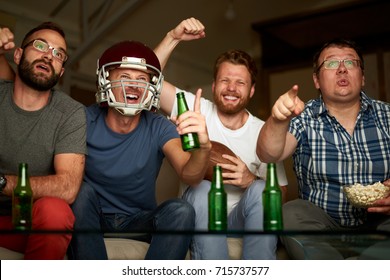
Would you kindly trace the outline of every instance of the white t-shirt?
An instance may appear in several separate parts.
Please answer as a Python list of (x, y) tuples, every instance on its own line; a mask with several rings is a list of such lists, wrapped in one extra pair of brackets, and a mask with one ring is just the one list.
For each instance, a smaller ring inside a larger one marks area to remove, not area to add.
[[(244, 126), (236, 130), (232, 130), (224, 126), (220, 120), (217, 113), (217, 107), (209, 100), (201, 98), (201, 112), (205, 117), (208, 131), (210, 139), (221, 143), (230, 148), (247, 166), (252, 173), (264, 180), (266, 179), (267, 165), (266, 163), (261, 162), (256, 153), (256, 148), (258, 136), (261, 128), (265, 122), (261, 120), (248, 112), (249, 116)], [(224, 186), (228, 196), (228, 205), (229, 213), (236, 204), (239, 201), (244, 190), (232, 185), (225, 184)], [(284, 162), (277, 163), (277, 172), (279, 185), (284, 186), (288, 184), (283, 163)], [(189, 109), (193, 110), (195, 95), (189, 92), (185, 92), (185, 96)], [(175, 100), (172, 110), (171, 116), (177, 116), (177, 104)], [(183, 90), (176, 89), (177, 93), (178, 92)]]

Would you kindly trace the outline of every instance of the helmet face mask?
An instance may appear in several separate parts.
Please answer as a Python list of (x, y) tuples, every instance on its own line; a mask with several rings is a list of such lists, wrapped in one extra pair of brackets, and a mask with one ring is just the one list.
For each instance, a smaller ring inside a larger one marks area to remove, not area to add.
[[(96, 94), (96, 101), (102, 105), (107, 105), (114, 108), (123, 115), (128, 116), (133, 116), (138, 114), (143, 110), (155, 110), (159, 108), (159, 96), (162, 88), (163, 78), (159, 62), (153, 51), (141, 43), (133, 41), (126, 41), (117, 44), (106, 50), (98, 61), (97, 77), (98, 79), (98, 90)], [(141, 73), (141, 71), (148, 74), (148, 79), (135, 79), (130, 77), (129, 73)], [(123, 69), (123, 74), (114, 74), (114, 69)]]

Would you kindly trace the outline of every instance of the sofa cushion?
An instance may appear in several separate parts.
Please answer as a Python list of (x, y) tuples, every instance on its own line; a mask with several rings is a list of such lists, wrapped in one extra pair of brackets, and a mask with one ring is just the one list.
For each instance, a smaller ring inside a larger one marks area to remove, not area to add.
[[(118, 238), (105, 238), (105, 242), (107, 250), (108, 258), (114, 260), (142, 260), (146, 254), (149, 244), (145, 242), (130, 239)], [(229, 254), (230, 259), (240, 259), (242, 252), (242, 238), (228, 238)], [(190, 259), (190, 255), (188, 252), (186, 259)]]
[[(107, 251), (108, 257), (111, 260), (143, 260), (148, 249), (149, 244), (145, 242), (131, 239), (119, 238), (106, 238), (104, 239)], [(241, 259), (242, 251), (242, 238), (228, 238), (229, 254), (229, 258), (233, 260), (237, 260)], [(23, 254), (0, 247), (0, 260), (19, 260), (23, 259)], [(284, 247), (279, 244), (277, 252), (277, 259), (289, 259)], [(186, 259), (190, 259), (190, 255), (188, 252)]]
[(19, 260), (23, 259), (23, 256), (25, 256), (21, 253), (7, 249), (3, 247), (0, 247), (0, 260)]
[(108, 258), (112, 260), (140, 260), (144, 259), (145, 254), (148, 250), (149, 244), (145, 242), (135, 240), (120, 238), (105, 238), (104, 240), (105, 242)]

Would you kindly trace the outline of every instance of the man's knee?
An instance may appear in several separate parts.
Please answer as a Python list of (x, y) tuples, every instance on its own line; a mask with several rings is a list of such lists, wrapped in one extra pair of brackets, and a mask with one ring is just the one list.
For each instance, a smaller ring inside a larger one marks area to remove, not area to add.
[(295, 218), (296, 213), (310, 213), (310, 211), (316, 210), (313, 208), (318, 208), (318, 206), (316, 206), (312, 203), (306, 200), (300, 199), (294, 199), (283, 204), (283, 210), (287, 216), (288, 215), (290, 214), (291, 218)]
[(179, 199), (174, 199), (167, 201), (167, 205), (165, 206), (169, 209), (167, 211), (171, 213), (173, 213), (178, 216), (187, 217), (191, 218), (194, 217), (195, 217), (195, 213), (194, 209), (192, 205), (186, 201), (178, 198)]
[(199, 185), (193, 186), (189, 186), (185, 192), (183, 196), (183, 199), (190, 203), (196, 209), (199, 207), (207, 207), (208, 195), (211, 186), (211, 182), (206, 180), (203, 180)]
[[(262, 193), (264, 189), (265, 185), (265, 182), (261, 180), (257, 180), (249, 186), (245, 191), (242, 198), (241, 199), (244, 206), (245, 212), (246, 213), (253, 210), (256, 211), (262, 211)], [(257, 208), (261, 208), (260, 210)]]
[(161, 206), (161, 210), (159, 214), (160, 218), (158, 219), (163, 219), (167, 223), (180, 224), (184, 227), (190, 229), (194, 227), (195, 221), (195, 210), (191, 204), (182, 199), (174, 199), (164, 202)]
[(265, 182), (262, 180), (256, 180), (245, 190), (244, 195), (245, 197), (250, 198), (257, 201), (261, 201), (262, 199), (262, 194), (265, 187)]
[(53, 197), (44, 197), (35, 201), (33, 207), (33, 228), (38, 229), (64, 230), (69, 230), (73, 229), (75, 218), (72, 211), (70, 207), (65, 200)]
[(96, 192), (89, 184), (85, 183), (83, 183), (80, 188), (79, 192), (74, 202), (71, 206), (72, 210), (76, 213), (80, 212), (80, 213), (84, 212), (84, 209), (89, 207), (90, 206), (92, 201), (94, 201), (97, 196)]

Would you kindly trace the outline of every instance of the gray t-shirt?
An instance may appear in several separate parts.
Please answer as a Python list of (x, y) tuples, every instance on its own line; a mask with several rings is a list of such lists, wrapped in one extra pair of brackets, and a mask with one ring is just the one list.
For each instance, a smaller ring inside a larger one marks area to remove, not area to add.
[[(47, 105), (43, 108), (37, 111), (25, 111), (18, 107), (13, 101), (12, 97), (14, 82), (0, 80), (0, 173), (17, 175), (19, 162), (25, 162), (29, 164), (29, 176), (42, 176), (54, 174), (54, 167), (53, 163), (54, 155), (64, 153), (71, 153), (86, 154), (86, 119), (84, 106), (67, 95), (62, 92), (55, 90), (51, 91), (51, 96)], [(0, 200), (0, 210), (4, 208), (4, 196)]]

